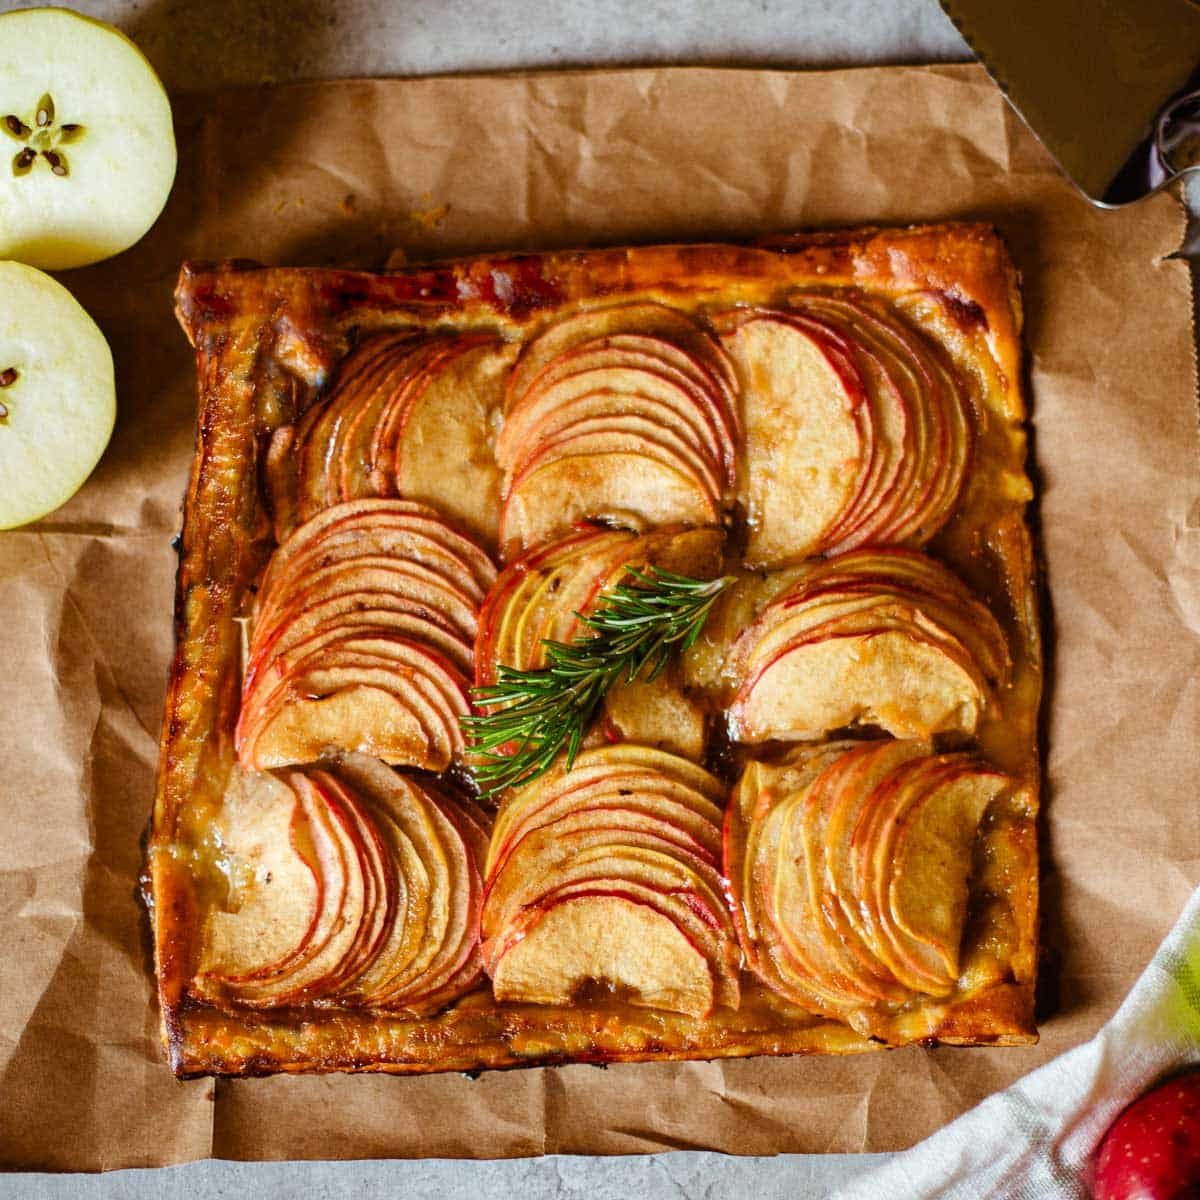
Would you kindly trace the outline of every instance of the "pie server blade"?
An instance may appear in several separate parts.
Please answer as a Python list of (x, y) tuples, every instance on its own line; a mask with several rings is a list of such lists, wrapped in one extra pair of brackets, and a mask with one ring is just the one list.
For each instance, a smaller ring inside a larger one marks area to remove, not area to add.
[(1200, 166), (1200, 4), (1186, 0), (941, 0), (942, 7), (1016, 110), (1087, 198), (1099, 206), (1115, 207), (1140, 199)]

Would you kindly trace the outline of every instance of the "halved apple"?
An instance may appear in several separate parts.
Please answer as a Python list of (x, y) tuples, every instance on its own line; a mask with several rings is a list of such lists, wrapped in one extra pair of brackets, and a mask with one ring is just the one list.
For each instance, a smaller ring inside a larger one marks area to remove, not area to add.
[(58, 7), (8, 12), (0, 15), (0, 238), (0, 254), (52, 271), (81, 266), (115, 255), (136, 243), (155, 221), (167, 201), (177, 166), (170, 103), (156, 72), (136, 45), (113, 26)]
[[(97, 464), (109, 440), (115, 419), (116, 402), (111, 351), (98, 327), (64, 287), (37, 269), (14, 262), (0, 262), (0, 480), (0, 529), (13, 528), (38, 519), (65, 503), (82, 485)], [(0, 29), (7, 29), (9, 20), (15, 13), (0, 17)], [(0, 207), (0, 243), (4, 238), (4, 215)]]
[(897, 736), (923, 738), (946, 730), (973, 732), (998, 690), (1006, 686), (1010, 667), (1006, 639), (991, 613), (947, 569), (915, 552), (866, 550), (831, 559), (806, 571), (797, 582), (768, 604), (731, 650), (728, 664), (740, 683), (729, 712), (730, 731), (737, 740), (814, 739), (831, 729), (857, 724), (875, 725)]

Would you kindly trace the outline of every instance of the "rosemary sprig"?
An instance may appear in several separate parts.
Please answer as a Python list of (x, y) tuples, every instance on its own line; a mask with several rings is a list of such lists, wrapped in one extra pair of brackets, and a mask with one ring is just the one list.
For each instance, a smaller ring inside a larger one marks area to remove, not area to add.
[(484, 796), (491, 796), (543, 774), (565, 748), (567, 770), (573, 765), (583, 738), (610, 687), (617, 681), (659, 677), (674, 652), (687, 650), (698, 639), (714, 602), (733, 581), (731, 577), (702, 581), (652, 567), (645, 573), (629, 567), (625, 579), (605, 597), (590, 616), (577, 614), (591, 632), (569, 643), (544, 640), (545, 667), (523, 671), (500, 664), (496, 683), (472, 691), (478, 704), (497, 707), (486, 713), (459, 718), (471, 740), (472, 772)]

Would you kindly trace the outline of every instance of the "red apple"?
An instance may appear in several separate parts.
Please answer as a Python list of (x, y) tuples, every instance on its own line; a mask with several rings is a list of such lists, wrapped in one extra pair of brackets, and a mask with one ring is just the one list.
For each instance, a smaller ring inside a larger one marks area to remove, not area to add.
[(1193, 1200), (1200, 1195), (1200, 1069), (1192, 1069), (1157, 1084), (1120, 1114), (1102, 1141), (1097, 1155), (1094, 1191), (1095, 1200)]

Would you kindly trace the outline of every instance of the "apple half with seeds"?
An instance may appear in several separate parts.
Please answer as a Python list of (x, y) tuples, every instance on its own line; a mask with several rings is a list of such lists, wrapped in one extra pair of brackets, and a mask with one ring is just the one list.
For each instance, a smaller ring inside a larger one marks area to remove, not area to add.
[(718, 1005), (738, 1007), (740, 957), (720, 867), (722, 784), (707, 772), (684, 758), (643, 746), (624, 744), (584, 751), (569, 772), (561, 765), (508, 797), (497, 818), (489, 848), (481, 923), (483, 960), (498, 1001), (565, 1005), (581, 994), (607, 990), (636, 1006), (669, 1010), (703, 1019)]
[(770, 602), (731, 648), (727, 669), (739, 681), (728, 715), (730, 734), (737, 741), (814, 740), (833, 730), (856, 725), (879, 727), (897, 737), (926, 738), (942, 732), (972, 733), (1010, 678), (1011, 660), (1003, 631), (984, 603), (942, 565), (918, 552), (894, 548), (859, 550), (819, 562)]
[(0, 16), (0, 255), (56, 271), (97, 262), (129, 248), (147, 232), (166, 203), (176, 172), (176, 153), (170, 104), (156, 72), (132, 41), (110, 25), (58, 7), (7, 12)]
[(107, 446), (115, 422), (116, 402), (112, 356), (107, 342), (93, 320), (63, 286), (37, 269), (15, 262), (0, 262), (0, 481), (0, 530), (30, 523), (62, 505), (84, 484)]

